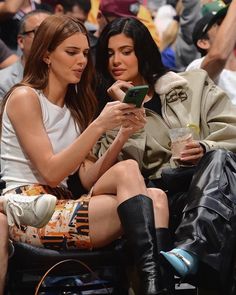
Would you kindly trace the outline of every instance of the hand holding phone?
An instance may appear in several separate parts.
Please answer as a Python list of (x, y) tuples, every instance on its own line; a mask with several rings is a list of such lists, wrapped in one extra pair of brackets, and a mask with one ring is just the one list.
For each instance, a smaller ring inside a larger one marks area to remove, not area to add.
[(149, 88), (148, 85), (142, 85), (138, 86), (135, 86), (128, 89), (123, 100), (124, 103), (130, 103), (136, 105), (137, 108), (140, 108), (142, 105), (144, 99), (147, 93)]

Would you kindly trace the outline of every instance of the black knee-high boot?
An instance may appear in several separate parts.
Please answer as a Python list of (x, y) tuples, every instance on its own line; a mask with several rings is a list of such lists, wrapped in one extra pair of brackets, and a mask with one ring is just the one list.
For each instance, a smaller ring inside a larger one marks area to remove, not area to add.
[(118, 212), (121, 222), (127, 241), (127, 245), (130, 251), (133, 255), (134, 262), (137, 269), (138, 276), (140, 281), (141, 295), (148, 295), (167, 294), (158, 287), (158, 269), (157, 258), (158, 258), (156, 237), (154, 221), (154, 217), (152, 201), (150, 198), (143, 195), (137, 195), (119, 205)]
[[(171, 295), (175, 293), (175, 289), (174, 274), (173, 270), (169, 265), (164, 259), (161, 259), (160, 268), (162, 289), (163, 288), (167, 290), (169, 295)], [(168, 228), (157, 228), (156, 231), (158, 254), (160, 254), (160, 251), (170, 251), (173, 247), (173, 243), (172, 238), (170, 232)]]
[(156, 232), (157, 242), (158, 253), (160, 253), (160, 251), (168, 251), (172, 249), (173, 247), (173, 243), (172, 238), (170, 232), (168, 228), (156, 228)]

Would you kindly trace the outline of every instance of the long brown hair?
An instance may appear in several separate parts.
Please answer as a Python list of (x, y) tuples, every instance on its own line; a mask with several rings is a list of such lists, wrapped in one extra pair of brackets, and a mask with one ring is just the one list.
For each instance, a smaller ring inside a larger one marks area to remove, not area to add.
[[(43, 59), (46, 53), (54, 51), (63, 41), (74, 34), (79, 32), (85, 35), (89, 41), (87, 32), (83, 24), (75, 17), (64, 15), (56, 16), (58, 15), (53, 15), (46, 18), (41, 24), (36, 32), (29, 56), (26, 62), (24, 70), (24, 77), (21, 83), (14, 86), (7, 94), (4, 99), (2, 107), (2, 113), (6, 100), (15, 88), (23, 85), (42, 90), (45, 89), (48, 84), (48, 67)], [(71, 112), (72, 116), (81, 129), (84, 130), (93, 119), (97, 109), (97, 101), (93, 91), (92, 90), (92, 83), (94, 75), (94, 71), (91, 54), (89, 52), (87, 65), (83, 73), (80, 81), (77, 85), (71, 84), (69, 86), (65, 98), (65, 104)]]

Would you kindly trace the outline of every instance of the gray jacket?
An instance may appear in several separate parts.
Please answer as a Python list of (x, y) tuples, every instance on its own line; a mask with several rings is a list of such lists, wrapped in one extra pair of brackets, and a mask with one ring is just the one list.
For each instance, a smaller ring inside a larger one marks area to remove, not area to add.
[(181, 13), (180, 22), (180, 27), (179, 31), (175, 45), (175, 49), (176, 67), (178, 72), (184, 71), (187, 66), (196, 58), (201, 57), (198, 51), (193, 43), (192, 38), (192, 34), (194, 26), (201, 16), (201, 8), (199, 0), (184, 0), (182, 1), (184, 8), (182, 15)]
[(20, 60), (18, 60), (18, 61), (11, 65), (1, 70), (0, 71), (0, 100), (2, 100), (5, 95), (11, 88), (13, 86), (22, 80), (23, 76), (23, 73), (24, 69), (22, 64)]

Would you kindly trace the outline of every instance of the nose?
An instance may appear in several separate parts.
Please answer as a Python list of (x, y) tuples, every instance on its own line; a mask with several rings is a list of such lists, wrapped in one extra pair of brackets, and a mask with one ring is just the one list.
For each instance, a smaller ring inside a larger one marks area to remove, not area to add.
[(84, 53), (80, 53), (77, 57), (77, 64), (83, 64), (87, 63), (87, 56), (84, 55)]
[(120, 64), (120, 57), (119, 53), (114, 53), (112, 62), (113, 62), (114, 65), (116, 65)]

